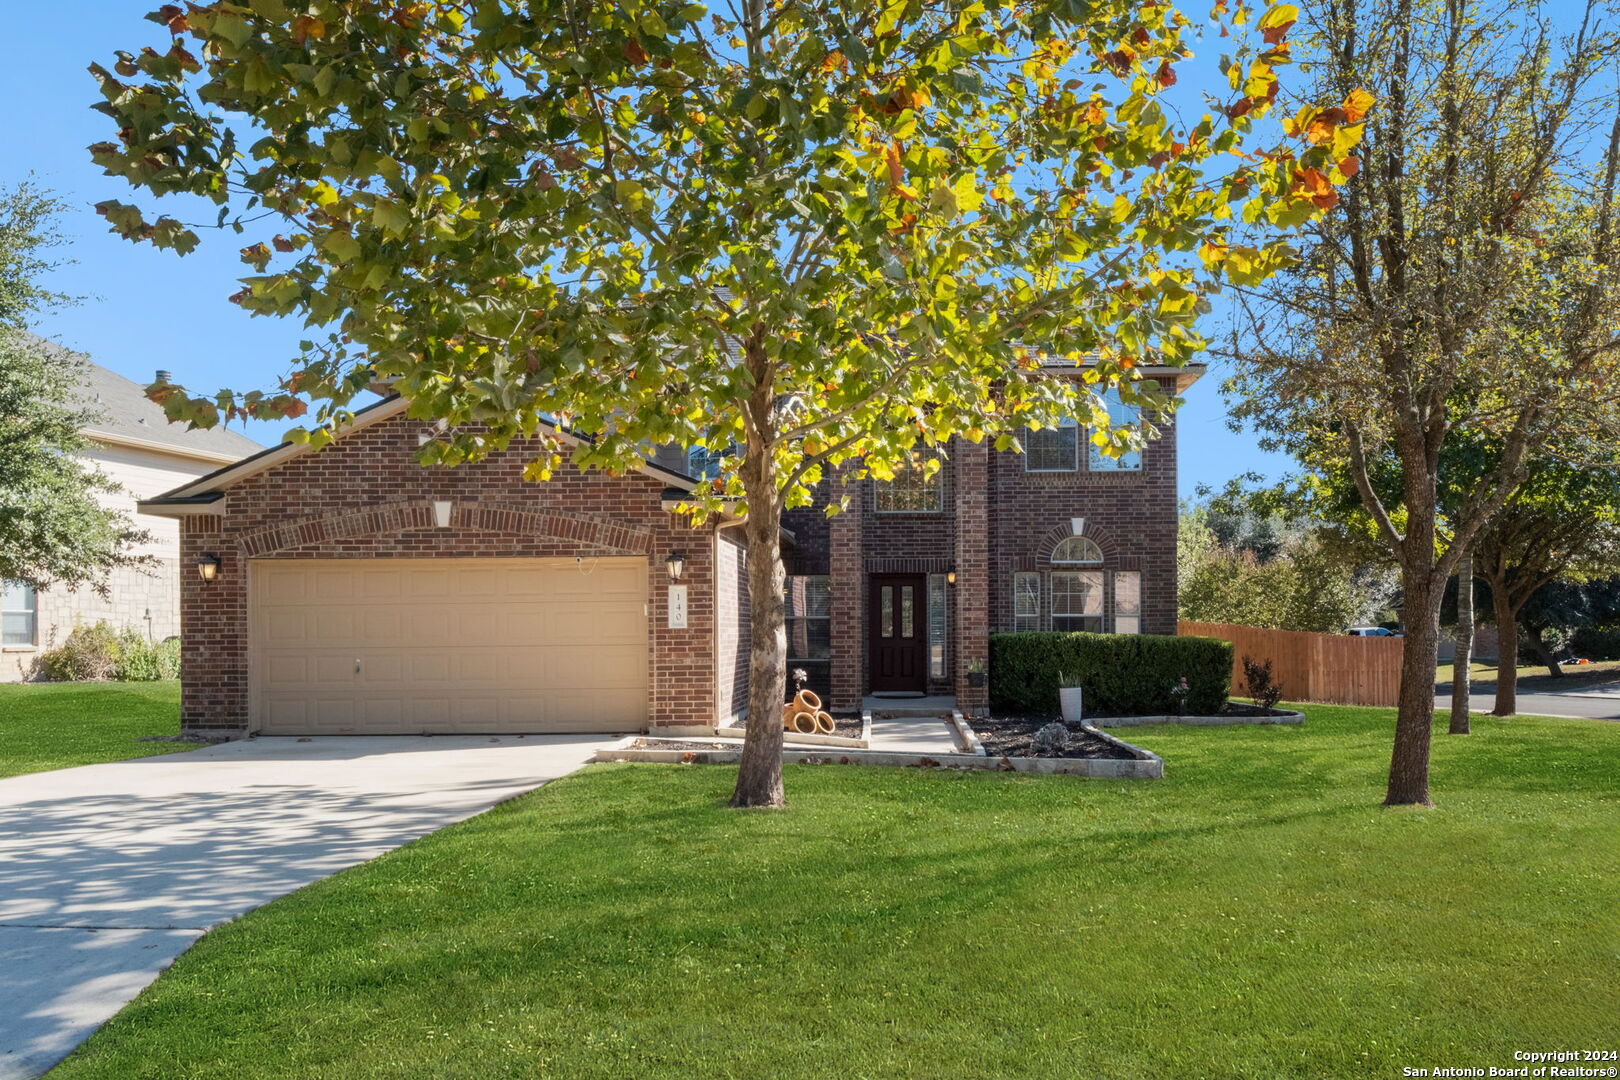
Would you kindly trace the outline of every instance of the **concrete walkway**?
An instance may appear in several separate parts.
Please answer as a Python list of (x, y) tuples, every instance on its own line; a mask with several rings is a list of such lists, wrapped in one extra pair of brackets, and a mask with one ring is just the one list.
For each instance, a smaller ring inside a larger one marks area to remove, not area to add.
[(928, 754), (936, 753), (945, 754), (958, 752), (953, 729), (940, 715), (954, 710), (955, 697), (909, 698), (882, 698), (869, 696), (863, 700), (863, 708), (872, 715), (869, 749)]
[(300, 887), (362, 862), (581, 767), (609, 739), (601, 736), (259, 738), (170, 755), (0, 779), (0, 1080), (17, 1080), (41, 1075), (144, 988), (204, 931)]

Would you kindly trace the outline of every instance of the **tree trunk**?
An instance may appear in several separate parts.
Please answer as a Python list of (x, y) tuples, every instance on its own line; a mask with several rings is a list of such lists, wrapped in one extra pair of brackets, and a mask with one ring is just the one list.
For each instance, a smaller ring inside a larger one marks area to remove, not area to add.
[(734, 807), (785, 807), (781, 762), (784, 734), (781, 716), (785, 695), (786, 638), (784, 616), (784, 568), (780, 554), (779, 521), (772, 498), (767, 498), (765, 511), (756, 513), (751, 495), (748, 519), (744, 526), (747, 544), (746, 563), (750, 600), (749, 703), (745, 737), (736, 786), (730, 805)]
[(1516, 715), (1518, 640), (1516, 613), (1505, 585), (1492, 581), (1493, 615), (1497, 630), (1499, 655), (1495, 702), (1492, 712), (1494, 716), (1505, 717)]
[(1449, 734), (1467, 734), (1471, 732), (1470, 719), (1471, 665), (1474, 636), (1474, 600), (1473, 559), (1471, 553), (1465, 553), (1458, 563), (1458, 583), (1456, 637), (1456, 652), (1453, 669)]
[(1545, 627), (1537, 627), (1532, 632), (1531, 639), (1539, 660), (1548, 669), (1550, 677), (1557, 678), (1565, 677), (1563, 673), (1555, 652), (1545, 641)]
[(1428, 788), (1428, 770), (1435, 713), (1434, 675), (1438, 665), (1439, 590), (1426, 572), (1413, 573), (1402, 567), (1405, 632), (1403, 640), (1401, 681), (1397, 721), (1385, 805), (1431, 805)]
[(730, 803), (731, 807), (785, 807), (781, 762), (784, 732), (781, 714), (786, 695), (785, 573), (780, 551), (782, 500), (778, 485), (775, 440), (776, 396), (771, 362), (762, 342), (766, 327), (757, 324), (744, 343), (744, 362), (753, 386), (744, 409), (745, 447), (739, 473), (748, 511), (744, 525), (750, 610), (749, 709), (736, 786)]

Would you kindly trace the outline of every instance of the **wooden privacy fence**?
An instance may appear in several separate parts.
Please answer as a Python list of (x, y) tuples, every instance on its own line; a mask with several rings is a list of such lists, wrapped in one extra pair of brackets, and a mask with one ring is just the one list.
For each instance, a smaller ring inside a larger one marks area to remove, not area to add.
[(1246, 695), (1242, 661), (1246, 655), (1260, 662), (1272, 661), (1274, 678), (1281, 683), (1285, 700), (1361, 705), (1394, 706), (1398, 704), (1402, 642), (1396, 637), (1361, 637), (1267, 629), (1232, 624), (1179, 621), (1178, 635), (1213, 637), (1231, 642), (1234, 647), (1233, 694)]

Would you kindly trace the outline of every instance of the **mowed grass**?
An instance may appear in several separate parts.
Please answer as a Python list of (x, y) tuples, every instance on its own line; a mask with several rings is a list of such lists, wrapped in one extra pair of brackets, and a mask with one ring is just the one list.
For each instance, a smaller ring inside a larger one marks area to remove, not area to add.
[(730, 767), (598, 765), (217, 928), (53, 1074), (53, 1080), (157, 1078), (494, 1078), (1389, 1077), (1406, 1067), (1512, 1065), (1514, 1050), (1612, 1047), (1620, 1008), (1620, 723), (1476, 718), (1472, 737), (1435, 736), (1435, 810), (1381, 808), (1392, 717), (1386, 710), (1310, 706), (1307, 727), (1137, 728), (1125, 734), (1168, 759), (1164, 781), (1114, 781), (856, 767), (789, 767), (787, 813), (729, 812)]
[(178, 681), (141, 683), (0, 684), (0, 777), (195, 749), (197, 744), (137, 741), (144, 736), (177, 735), (179, 728), (179, 685)]

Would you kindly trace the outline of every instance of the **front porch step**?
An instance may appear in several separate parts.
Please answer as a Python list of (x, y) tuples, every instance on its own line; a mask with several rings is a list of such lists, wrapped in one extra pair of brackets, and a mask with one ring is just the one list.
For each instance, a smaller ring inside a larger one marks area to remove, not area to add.
[(895, 717), (937, 717), (950, 714), (956, 709), (956, 701), (953, 695), (944, 695), (904, 698), (891, 698), (868, 695), (863, 698), (863, 711), (874, 714), (883, 713)]

